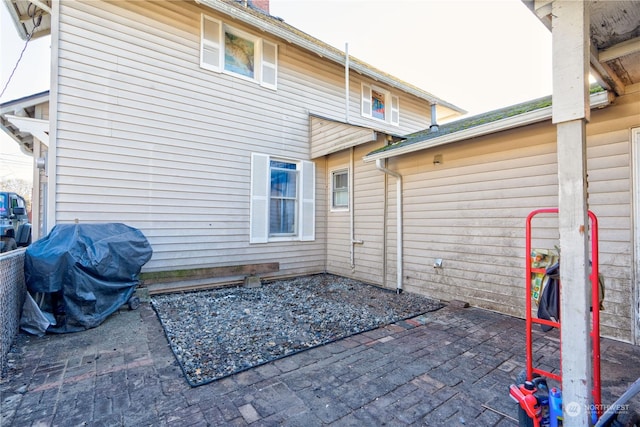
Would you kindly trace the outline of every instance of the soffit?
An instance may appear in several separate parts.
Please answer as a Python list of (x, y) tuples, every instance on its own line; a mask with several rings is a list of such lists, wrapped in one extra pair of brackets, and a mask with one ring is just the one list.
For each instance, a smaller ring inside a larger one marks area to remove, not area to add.
[[(640, 88), (640, 4), (637, 0), (589, 1), (591, 53), (590, 61), (592, 73), (600, 85), (620, 95)], [(527, 5), (550, 30), (552, 18), (552, 0), (522, 0)]]
[(31, 34), (31, 39), (49, 35), (51, 30), (51, 0), (4, 0), (5, 5), (14, 22), (16, 28), (21, 38), (25, 41)]

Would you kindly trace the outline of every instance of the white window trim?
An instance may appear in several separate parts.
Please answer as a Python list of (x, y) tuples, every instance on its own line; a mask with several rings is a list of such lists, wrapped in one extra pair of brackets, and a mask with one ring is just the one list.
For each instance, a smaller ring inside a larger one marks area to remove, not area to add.
[[(349, 168), (340, 168), (334, 169), (329, 172), (330, 174), (329, 179), (331, 187), (330, 188), (329, 195), (330, 201), (329, 199), (330, 212), (348, 212), (350, 209), (350, 193), (351, 189), (349, 188), (350, 180), (350, 176), (351, 172)], [(334, 181), (335, 173), (345, 172), (347, 175), (347, 206), (334, 206), (334, 191), (335, 190)]]
[[(396, 126), (399, 126), (400, 114), (399, 97), (391, 93), (390, 91), (378, 86), (367, 84), (363, 82), (361, 85), (361, 115), (364, 117), (381, 122)], [(385, 94), (385, 118), (381, 119), (373, 116), (373, 104), (371, 99), (373, 90)]]
[[(219, 73), (228, 75), (259, 84), (264, 87), (275, 90), (277, 89), (278, 63), (278, 53), (277, 44), (267, 41), (260, 37), (234, 27), (202, 13), (201, 18), (200, 64), (201, 68)], [(225, 34), (229, 33), (250, 41), (254, 42), (254, 75), (251, 77), (225, 69)], [(206, 20), (217, 25), (218, 34), (209, 39), (205, 37), (204, 29)], [(218, 51), (218, 65), (205, 62), (205, 48)], [(265, 58), (264, 51), (266, 47), (273, 49), (274, 53), (274, 60), (270, 61)], [(273, 81), (269, 81), (265, 80), (265, 69), (273, 70)]]
[[(315, 163), (305, 160), (291, 159), (259, 153), (252, 153), (251, 162), (251, 181), (250, 226), (250, 243), (263, 243), (289, 241), (315, 241)], [(278, 236), (271, 236), (269, 232), (269, 209), (271, 185), (270, 180), (270, 162), (273, 159), (279, 160), (296, 164), (299, 176), (298, 183), (299, 187), (298, 202), (298, 209), (296, 221), (296, 235)]]

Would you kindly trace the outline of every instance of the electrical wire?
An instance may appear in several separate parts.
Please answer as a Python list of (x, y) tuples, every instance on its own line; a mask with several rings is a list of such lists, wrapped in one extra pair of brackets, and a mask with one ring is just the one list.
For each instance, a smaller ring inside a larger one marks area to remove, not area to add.
[(27, 35), (26, 40), (24, 46), (14, 67), (9, 77), (0, 94), (0, 98), (2, 98), (10, 83), (20, 63), (24, 53), (34, 33), (41, 23), (42, 19), (43, 11), (36, 8), (31, 2), (28, 7), (27, 11), (29, 15), (32, 19), (34, 26), (31, 32)]

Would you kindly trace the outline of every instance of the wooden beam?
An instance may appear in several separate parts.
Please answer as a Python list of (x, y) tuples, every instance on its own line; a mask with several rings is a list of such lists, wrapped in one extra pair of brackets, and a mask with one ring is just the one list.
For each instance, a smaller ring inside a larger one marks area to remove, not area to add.
[(586, 122), (589, 118), (588, 78), (590, 57), (588, 3), (568, 0), (557, 0), (553, 2), (552, 25), (553, 87), (553, 122), (557, 124), (557, 146), (559, 193), (559, 226), (561, 257), (560, 270), (561, 285), (560, 304), (562, 341), (561, 346), (561, 359), (564, 427), (590, 426), (590, 413), (592, 376), (589, 303), (588, 220), (586, 166)]
[(224, 277), (241, 276), (270, 273), (279, 271), (279, 262), (271, 263), (249, 264), (242, 265), (214, 267), (155, 272), (145, 272), (140, 275), (141, 285), (145, 286), (154, 284), (163, 283)]
[(598, 58), (600, 62), (605, 62), (613, 60), (631, 54), (640, 52), (640, 37), (636, 37), (632, 39), (630, 39), (612, 46), (599, 52)]
[(605, 62), (599, 62), (597, 49), (592, 44), (591, 49), (591, 54), (590, 61), (592, 69), (592, 73), (598, 83), (604, 88), (615, 92), (619, 96), (624, 95), (626, 90), (625, 85), (611, 68)]
[[(589, 25), (588, 18), (588, 10), (581, 6), (583, 2), (574, 2), (570, 0), (558, 0), (553, 3), (552, 40), (553, 89), (553, 123), (579, 119), (589, 119), (590, 112), (589, 99), (590, 44), (588, 34)], [(586, 16), (587, 23), (583, 22)]]

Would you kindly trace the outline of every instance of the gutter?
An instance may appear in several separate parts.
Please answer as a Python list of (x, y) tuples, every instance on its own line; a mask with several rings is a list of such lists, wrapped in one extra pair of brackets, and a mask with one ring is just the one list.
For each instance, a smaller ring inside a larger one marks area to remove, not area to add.
[[(552, 119), (552, 106), (547, 107), (477, 126), (444, 135), (440, 137), (431, 138), (418, 142), (378, 152), (365, 156), (362, 160), (366, 163), (394, 157), (456, 142), (486, 135)], [(590, 95), (590, 104), (591, 108), (602, 108), (612, 103), (608, 92), (604, 91)]]
[(396, 291), (399, 295), (403, 290), (403, 243), (403, 235), (402, 230), (403, 226), (402, 201), (402, 177), (400, 174), (385, 167), (382, 159), (376, 159), (376, 168), (384, 173), (392, 176), (396, 178), (396, 192), (397, 200), (396, 204), (397, 212), (397, 239), (396, 237), (397, 245), (397, 287)]

